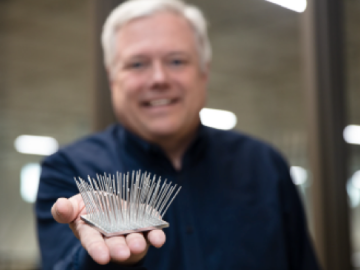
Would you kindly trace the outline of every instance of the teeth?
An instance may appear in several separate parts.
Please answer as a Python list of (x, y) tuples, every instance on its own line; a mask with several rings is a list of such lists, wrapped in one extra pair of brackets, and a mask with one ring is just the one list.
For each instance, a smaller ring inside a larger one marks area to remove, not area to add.
[(170, 104), (171, 100), (169, 99), (158, 99), (160, 100), (156, 100), (149, 102), (150, 106), (159, 106), (166, 105)]

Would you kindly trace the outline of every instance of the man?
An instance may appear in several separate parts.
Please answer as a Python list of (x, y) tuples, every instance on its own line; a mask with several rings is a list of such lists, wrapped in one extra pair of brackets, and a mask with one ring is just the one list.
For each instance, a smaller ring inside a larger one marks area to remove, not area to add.
[[(175, 0), (133, 0), (121, 5), (109, 17), (103, 29), (103, 42), (105, 61), (109, 76), (113, 107), (119, 123), (98, 134), (93, 135), (63, 149), (44, 161), (36, 209), (40, 244), (44, 269), (251, 269), (318, 269), (306, 228), (303, 211), (296, 190), (291, 181), (287, 166), (278, 153), (268, 146), (244, 135), (207, 128), (200, 124), (199, 112), (205, 103), (209, 64), (211, 53), (206, 32), (206, 22), (199, 10)], [(169, 229), (106, 238), (78, 218), (86, 211), (73, 179), (74, 175), (83, 177), (106, 173), (126, 172), (139, 169), (158, 175), (182, 186), (182, 190), (163, 219), (170, 223)]]

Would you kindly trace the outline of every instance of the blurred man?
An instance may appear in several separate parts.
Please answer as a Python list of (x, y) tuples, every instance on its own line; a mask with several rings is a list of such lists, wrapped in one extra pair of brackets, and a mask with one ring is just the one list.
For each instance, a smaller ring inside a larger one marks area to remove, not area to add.
[[(216, 130), (202, 126), (198, 115), (205, 103), (211, 50), (206, 31), (206, 23), (199, 9), (174, 0), (133, 0), (123, 4), (113, 11), (105, 23), (102, 38), (106, 68), (109, 74), (113, 107), (119, 123), (98, 134), (93, 135), (62, 149), (44, 161), (36, 208), (39, 238), (44, 269), (274, 269), (319, 269), (309, 240), (303, 212), (296, 190), (291, 181), (288, 167), (279, 154), (267, 145), (241, 134)], [(73, 180), (74, 176), (85, 177), (105, 173), (126, 172), (139, 169), (158, 175), (182, 186), (182, 190), (163, 219), (171, 224), (170, 229), (105, 238), (97, 231), (80, 220), (80, 215), (85, 212), (84, 205)]]

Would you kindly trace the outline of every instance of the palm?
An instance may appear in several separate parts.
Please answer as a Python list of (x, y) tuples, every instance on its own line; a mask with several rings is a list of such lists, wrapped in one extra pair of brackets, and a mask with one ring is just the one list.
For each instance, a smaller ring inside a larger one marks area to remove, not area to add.
[(60, 198), (54, 205), (52, 209), (52, 213), (56, 221), (63, 223), (68, 223), (74, 234), (81, 242), (82, 246), (86, 249), (90, 256), (99, 264), (106, 264), (110, 261), (127, 265), (136, 263), (145, 256), (149, 246), (148, 241), (149, 242), (156, 247), (161, 247), (165, 242), (165, 236), (162, 230), (156, 230), (148, 232), (147, 236), (148, 242), (146, 241), (144, 235), (141, 233), (133, 233), (126, 236), (117, 236), (109, 238), (104, 238), (102, 234), (86, 223), (81, 219), (81, 215), (85, 215), (87, 212), (83, 201), (79, 193), (69, 199)]

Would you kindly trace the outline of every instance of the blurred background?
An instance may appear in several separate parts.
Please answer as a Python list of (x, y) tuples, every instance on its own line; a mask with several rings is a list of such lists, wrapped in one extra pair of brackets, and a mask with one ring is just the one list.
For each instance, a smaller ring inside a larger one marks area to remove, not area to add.
[[(99, 96), (99, 76), (95, 74), (101, 68), (98, 49), (98, 3), (94, 0), (71, 1), (67, 0), (0, 0), (0, 218), (0, 269), (40, 269), (33, 211), (33, 204), (38, 183), (39, 163), (46, 156), (60, 147), (99, 129), (94, 122), (100, 112), (97, 104)], [(282, 152), (291, 166), (291, 172), (304, 202), (311, 234), (315, 238), (313, 205), (311, 193), (313, 182), (309, 161), (309, 155), (306, 89), (304, 70), (303, 26), (304, 14), (301, 9), (296, 11), (263, 0), (187, 0), (203, 9), (210, 23), (210, 35), (214, 53), (207, 108), (230, 111), (228, 125), (220, 128), (233, 128), (268, 141)], [(360, 0), (344, 0), (343, 26), (345, 33), (344, 67), (345, 85), (346, 125), (360, 125)], [(360, 146), (353, 143), (348, 145), (347, 177), (345, 187), (349, 212), (347, 216), (350, 230), (351, 262), (353, 269), (360, 269)], [(218, 111), (202, 111), (202, 122), (217, 126), (212, 121)], [(28, 137), (23, 135), (42, 136), (46, 138)], [(105, 7), (100, 17), (108, 12)], [(107, 96), (105, 85), (102, 93)], [(224, 121), (226, 114), (219, 117)]]

